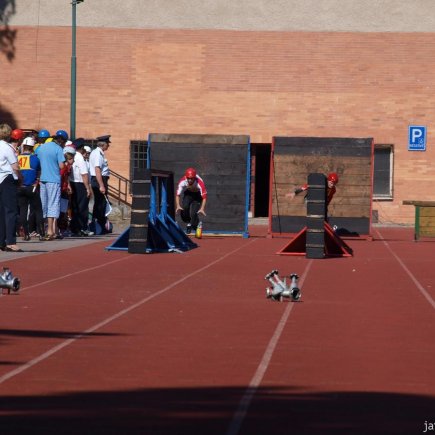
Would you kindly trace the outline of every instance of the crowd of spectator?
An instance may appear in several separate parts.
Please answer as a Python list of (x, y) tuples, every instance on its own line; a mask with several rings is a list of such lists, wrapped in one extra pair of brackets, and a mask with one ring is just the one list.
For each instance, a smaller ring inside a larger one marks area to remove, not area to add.
[[(110, 135), (97, 137), (97, 146), (92, 150), (82, 137), (71, 141), (66, 130), (58, 130), (52, 135), (45, 129), (25, 133), (22, 129), (13, 129), (7, 124), (0, 124), (0, 249), (4, 251), (22, 252), (17, 243), (17, 237), (29, 242), (33, 237), (43, 241), (49, 241), (69, 236), (84, 237), (110, 232), (104, 208), (108, 202), (107, 196), (109, 169), (104, 153), (108, 149), (110, 142)], [(89, 200), (94, 196), (94, 206), (91, 218), (89, 211)]]

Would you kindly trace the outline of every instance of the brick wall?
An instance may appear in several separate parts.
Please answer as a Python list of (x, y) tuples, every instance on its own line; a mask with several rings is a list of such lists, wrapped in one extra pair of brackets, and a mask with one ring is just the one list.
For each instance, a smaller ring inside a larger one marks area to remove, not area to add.
[[(419, 33), (273, 32), (200, 30), (142, 30), (99, 28), (77, 28), (77, 135), (89, 138), (108, 133), (112, 134), (113, 143), (108, 155), (112, 168), (127, 177), (129, 173), (129, 140), (146, 139), (149, 132), (236, 134), (249, 134), (253, 143), (267, 143), (276, 135), (312, 136), (374, 137), (375, 143), (394, 144), (394, 201), (373, 204), (381, 221), (408, 223), (413, 221), (414, 208), (401, 205), (403, 199), (433, 200), (435, 178), (434, 151), (431, 145), (435, 122), (435, 108), (433, 90), (435, 83), (435, 33)], [(26, 128), (69, 129), (71, 32), (69, 28), (43, 27), (18, 27), (15, 42), (15, 58), (10, 62), (0, 54), (1, 87), (0, 92), (0, 111), (12, 113), (17, 125)], [(408, 124), (428, 126), (428, 151), (411, 153), (407, 151)]]

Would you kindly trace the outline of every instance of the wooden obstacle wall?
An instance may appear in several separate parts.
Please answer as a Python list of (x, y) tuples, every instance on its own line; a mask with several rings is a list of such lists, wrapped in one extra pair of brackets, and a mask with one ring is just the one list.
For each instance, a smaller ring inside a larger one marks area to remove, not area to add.
[(331, 226), (337, 226), (341, 235), (355, 236), (370, 235), (371, 229), (372, 186), (373, 170), (373, 138), (331, 138), (309, 137), (274, 137), (272, 143), (269, 218), (269, 234), (297, 233), (306, 225), (306, 206), (303, 193), (292, 199), (284, 197), (287, 193), (306, 183), (308, 174), (336, 172), (339, 176), (339, 181), (336, 193), (328, 208), (329, 222)]
[(174, 175), (175, 188), (187, 167), (194, 167), (205, 182), (208, 194), (206, 210), (207, 216), (203, 219), (205, 233), (210, 232), (248, 235), (249, 182), (250, 170), (250, 147), (249, 136), (181, 134), (150, 134), (148, 144), (148, 164), (150, 168), (172, 171)]

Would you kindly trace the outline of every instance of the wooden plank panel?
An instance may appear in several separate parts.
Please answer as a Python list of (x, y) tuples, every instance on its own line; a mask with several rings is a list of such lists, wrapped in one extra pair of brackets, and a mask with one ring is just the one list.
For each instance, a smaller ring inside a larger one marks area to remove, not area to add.
[(175, 188), (187, 167), (195, 167), (198, 173), (204, 180), (208, 194), (206, 211), (208, 216), (204, 218), (204, 227), (208, 230), (223, 232), (227, 231), (236, 232), (243, 232), (247, 225), (247, 178), (249, 146), (249, 136), (213, 135), (181, 135), (151, 134), (150, 139), (150, 153), (151, 167), (173, 171)]
[(420, 217), (435, 217), (435, 207), (420, 207)]
[(405, 200), (401, 203), (404, 205), (412, 205), (426, 207), (424, 206), (431, 207), (435, 207), (435, 201), (428, 201), (410, 200)]
[[(328, 216), (333, 217), (344, 218), (349, 217), (351, 222), (359, 218), (366, 219), (368, 223), (367, 231), (370, 231), (372, 183), (372, 156), (373, 148), (372, 139), (336, 138), (296, 138), (281, 137), (274, 138), (273, 151), (273, 160), (272, 189), (270, 193), (272, 210), (272, 216), (294, 216), (299, 217), (306, 214), (306, 208), (301, 198), (297, 197), (292, 200), (284, 195), (306, 183), (308, 174), (318, 172), (326, 174), (330, 172), (337, 172), (340, 178), (335, 196), (328, 208)], [(357, 221), (360, 229), (361, 222)], [(298, 200), (302, 202), (295, 204)]]

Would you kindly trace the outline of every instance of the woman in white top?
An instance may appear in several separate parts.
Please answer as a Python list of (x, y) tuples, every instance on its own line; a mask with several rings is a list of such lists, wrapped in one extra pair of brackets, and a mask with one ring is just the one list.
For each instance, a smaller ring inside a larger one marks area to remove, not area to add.
[(18, 213), (17, 190), (17, 185), (21, 178), (17, 157), (12, 148), (9, 142), (12, 129), (8, 124), (0, 124), (0, 249), (4, 251), (15, 252), (23, 252), (16, 244), (16, 226)]

